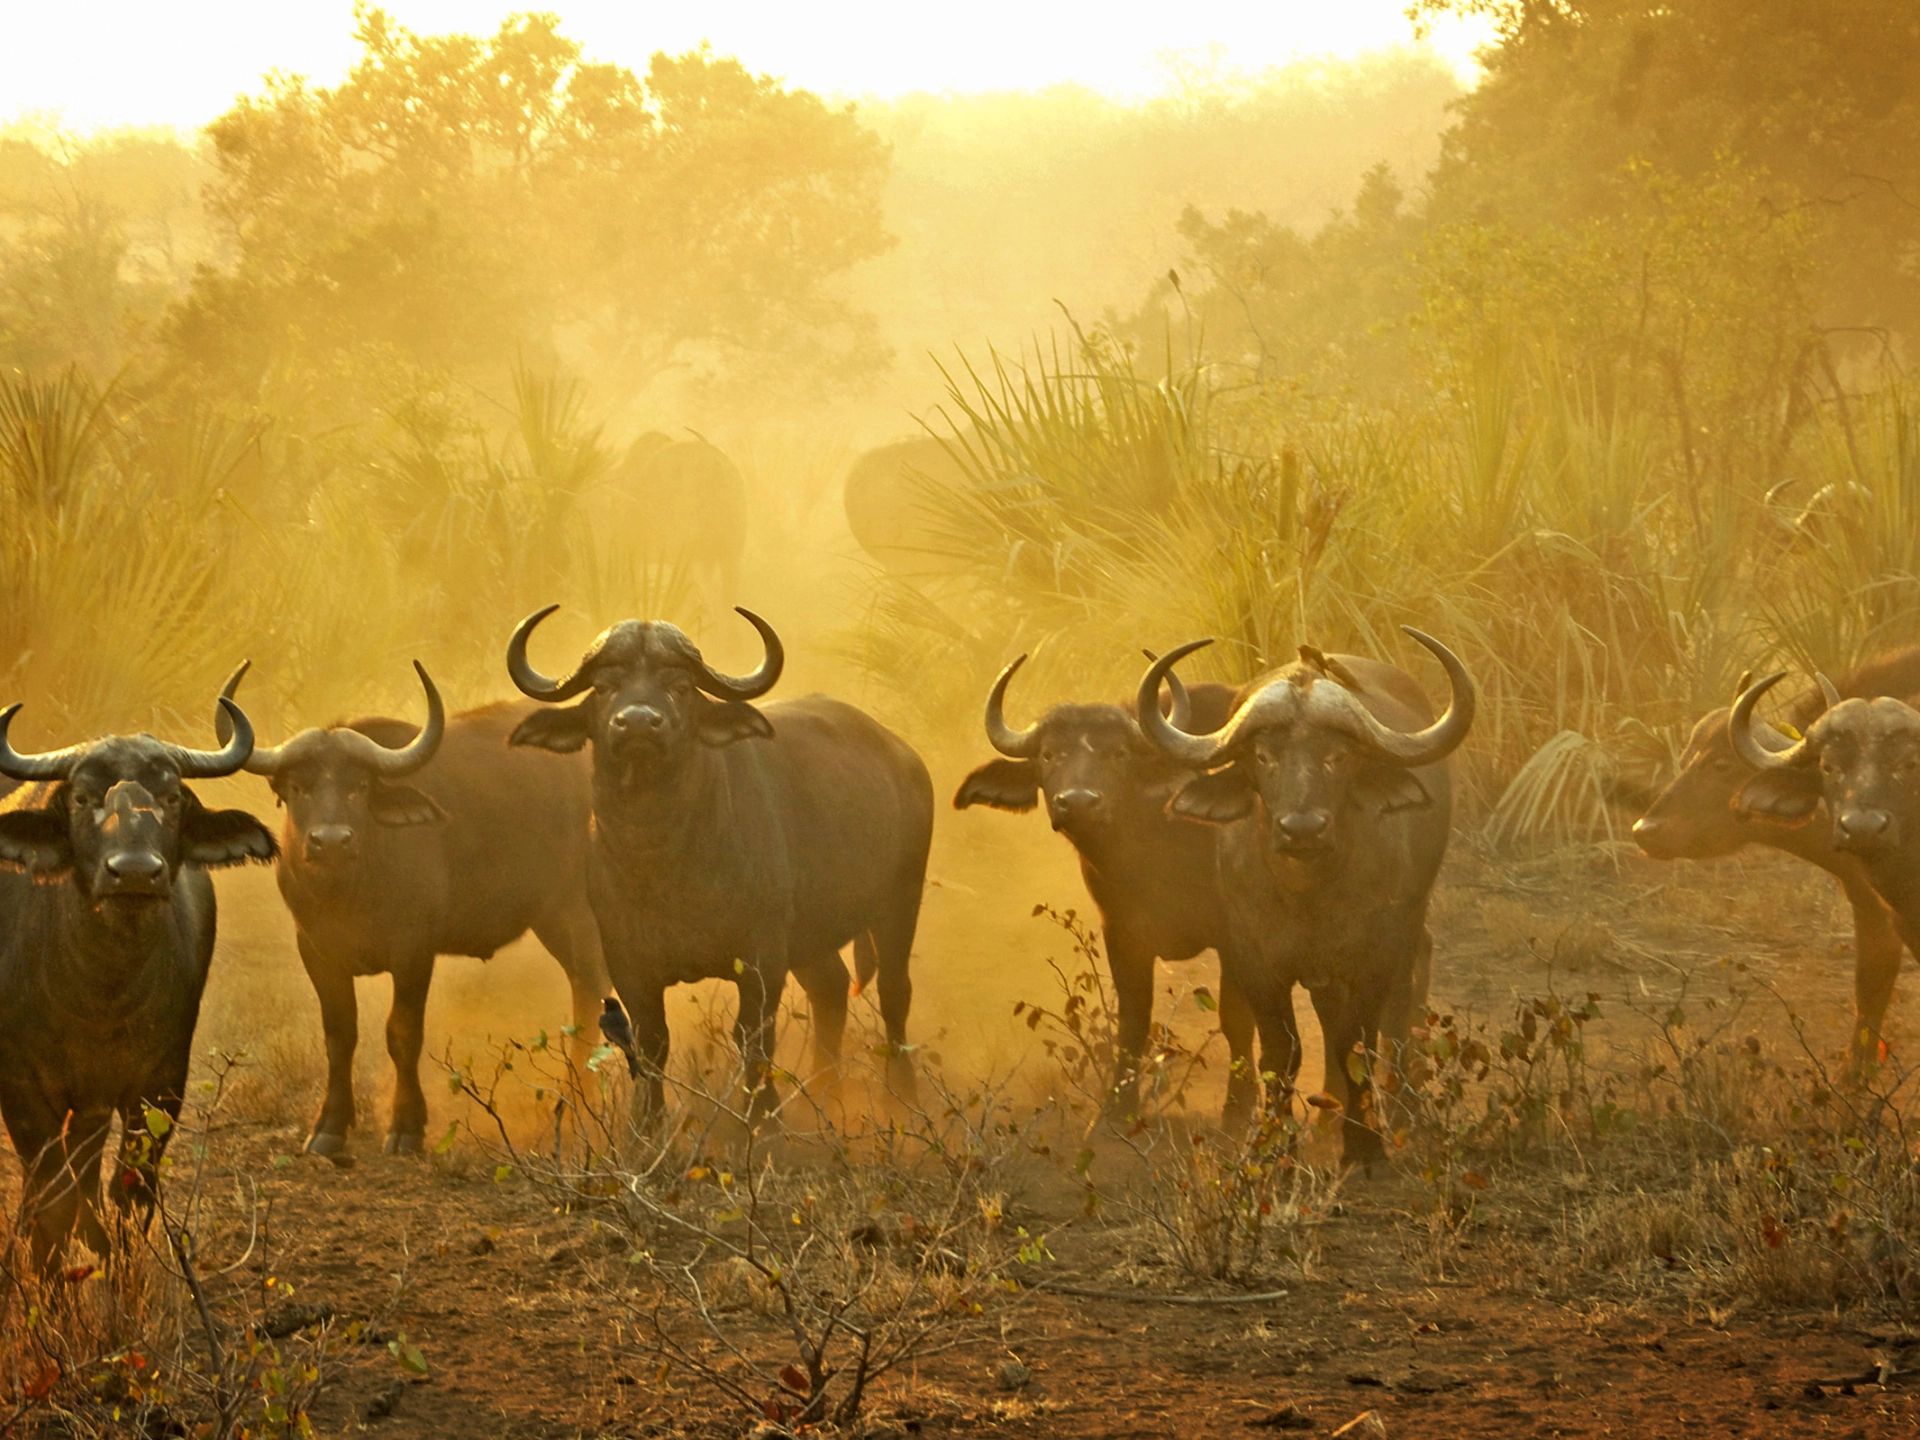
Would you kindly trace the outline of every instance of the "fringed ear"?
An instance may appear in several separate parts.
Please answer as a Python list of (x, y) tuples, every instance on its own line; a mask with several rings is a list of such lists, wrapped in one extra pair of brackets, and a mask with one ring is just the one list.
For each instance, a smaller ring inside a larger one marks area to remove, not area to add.
[(744, 702), (701, 702), (695, 716), (696, 733), (703, 744), (715, 747), (724, 747), (747, 739), (772, 739), (774, 735), (773, 725), (760, 710)]
[(1236, 764), (1221, 771), (1196, 777), (1177, 792), (1167, 808), (1170, 816), (1215, 824), (1230, 823), (1244, 818), (1253, 812), (1255, 797), (1254, 787), (1240, 765)]
[(52, 880), (62, 877), (72, 868), (73, 856), (65, 809), (63, 805), (56, 811), (46, 809), (20, 810), (0, 813), (0, 864), (29, 873), (40, 879)]
[(1357, 803), (1382, 815), (1404, 810), (1427, 807), (1432, 804), (1431, 796), (1419, 776), (1408, 768), (1376, 764), (1363, 767), (1349, 793)]
[(996, 759), (980, 766), (966, 777), (953, 799), (954, 809), (964, 809), (977, 804), (1021, 814), (1032, 810), (1038, 805), (1040, 783), (1037, 765), (1032, 760)]
[(222, 868), (250, 862), (268, 863), (278, 855), (278, 843), (269, 829), (250, 813), (239, 809), (209, 810), (188, 792), (189, 807), (182, 824), (182, 858), (188, 863), (205, 869)]
[(546, 749), (558, 753), (575, 753), (582, 749), (591, 739), (587, 712), (590, 698), (571, 706), (544, 708), (533, 712), (520, 722), (508, 738), (507, 745)]
[(446, 820), (446, 812), (432, 797), (411, 786), (386, 782), (376, 783), (371, 799), (371, 810), (377, 822), (385, 826), (400, 827), (436, 823)]
[(1794, 768), (1763, 771), (1755, 774), (1735, 797), (1733, 804), (1736, 812), (1757, 820), (1792, 827), (1803, 825), (1814, 815), (1823, 796), (1818, 772)]

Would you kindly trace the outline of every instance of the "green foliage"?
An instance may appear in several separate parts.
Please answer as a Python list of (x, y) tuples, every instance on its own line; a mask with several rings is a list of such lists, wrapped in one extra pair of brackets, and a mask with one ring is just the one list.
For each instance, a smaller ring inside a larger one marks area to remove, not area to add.
[[(365, 405), (393, 364), (467, 373), (503, 364), (522, 347), (550, 353), (562, 328), (587, 345), (605, 378), (631, 390), (675, 366), (734, 378), (827, 380), (857, 374), (883, 357), (864, 341), (871, 323), (831, 291), (833, 278), (886, 246), (878, 209), (886, 152), (853, 115), (705, 51), (655, 57), (644, 79), (614, 65), (587, 62), (549, 14), (510, 17), (491, 38), (415, 35), (365, 7), (356, 13), (361, 58), (340, 86), (323, 90), (280, 74), (209, 127), (218, 174), (211, 200), (234, 253), (231, 266), (203, 267), (167, 326), (174, 358), (208, 381), (306, 412), (327, 398)], [(351, 367), (372, 362), (375, 372), (341, 398)]]

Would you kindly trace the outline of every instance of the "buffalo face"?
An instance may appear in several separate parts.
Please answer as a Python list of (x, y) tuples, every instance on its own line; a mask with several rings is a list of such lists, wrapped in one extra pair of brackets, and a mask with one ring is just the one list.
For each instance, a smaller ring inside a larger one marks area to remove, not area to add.
[(13, 793), (12, 808), (0, 814), (0, 861), (50, 880), (69, 878), (97, 912), (110, 919), (131, 919), (151, 906), (169, 901), (181, 866), (212, 868), (272, 858), (277, 848), (269, 831), (245, 811), (206, 809), (183, 782), (174, 748), (144, 737), (111, 737), (78, 749), (70, 758), (65, 778)]
[(1131, 717), (1117, 705), (1055, 706), (1035, 727), (1030, 757), (995, 759), (968, 774), (953, 801), (957, 809), (979, 804), (1022, 813), (1043, 802), (1052, 828), (1072, 839), (1094, 836), (1123, 818), (1144, 795), (1165, 798), (1170, 767), (1145, 741)]
[(1898, 699), (1852, 699), (1836, 702), (1810, 725), (1804, 737), (1776, 750), (1762, 746), (1751, 712), (1763, 692), (1783, 677), (1776, 675), (1749, 688), (1734, 704), (1726, 732), (1743, 759), (1759, 771), (1742, 790), (1738, 803), (1746, 813), (1786, 824), (1805, 823), (1823, 799), (1832, 817), (1835, 848), (1868, 856), (1900, 849), (1920, 832), (1920, 713)]
[(597, 764), (626, 777), (644, 778), (672, 771), (693, 745), (724, 746), (746, 739), (772, 737), (771, 723), (747, 701), (764, 693), (778, 680), (784, 654), (771, 627), (749, 612), (741, 611), (760, 632), (768, 654), (756, 674), (737, 679), (712, 671), (685, 633), (665, 622), (622, 621), (601, 634), (569, 678), (555, 682), (531, 669), (525, 654), (530, 632), (554, 606), (524, 620), (509, 644), (508, 665), (515, 682), (531, 697), (555, 702), (586, 691), (585, 699), (570, 707), (533, 713), (515, 729), (508, 743), (571, 753), (591, 743)]
[(1727, 709), (1709, 712), (1693, 727), (1677, 773), (1632, 827), (1633, 838), (1646, 855), (1656, 859), (1706, 859), (1733, 853), (1753, 837), (1742, 827), (1742, 815), (1735, 805), (1740, 792), (1754, 772), (1738, 758), (1727, 736)]

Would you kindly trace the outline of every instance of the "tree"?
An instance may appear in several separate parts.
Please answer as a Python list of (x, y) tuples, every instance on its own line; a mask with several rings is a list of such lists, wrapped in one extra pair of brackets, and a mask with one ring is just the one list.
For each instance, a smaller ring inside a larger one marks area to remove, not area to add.
[(886, 360), (868, 340), (872, 323), (834, 291), (840, 275), (887, 245), (879, 207), (888, 154), (852, 113), (700, 50), (676, 58), (656, 54), (644, 80), (620, 66), (587, 62), (550, 15), (511, 16), (491, 38), (414, 35), (375, 9), (355, 10), (362, 55), (342, 84), (326, 90), (280, 74), (209, 127), (217, 168), (210, 205), (231, 242), (232, 264), (202, 267), (167, 328), (177, 363), (240, 390), (332, 383), (341, 374), (397, 365), (458, 372), (499, 368), (517, 353), (583, 347), (601, 385), (635, 387), (676, 366), (707, 376), (848, 379)]

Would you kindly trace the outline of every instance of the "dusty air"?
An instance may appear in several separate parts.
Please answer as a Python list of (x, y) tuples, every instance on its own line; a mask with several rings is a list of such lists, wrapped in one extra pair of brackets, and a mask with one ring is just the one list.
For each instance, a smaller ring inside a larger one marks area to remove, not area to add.
[(1892, 0), (1450, 0), (1100, 15), (1065, 5), (906, 17), (836, 0), (811, 23), (753, 4), (506, 14), (472, 3), (287, 7), (235, 28), (184, 0), (132, 14), (87, 4), (25, 20), (0, 74), (0, 1433), (31, 1437), (975, 1437), (1908, 1434), (1920, 1423), (1920, 1023), (1902, 984), (1920, 913), (1920, 29)]

